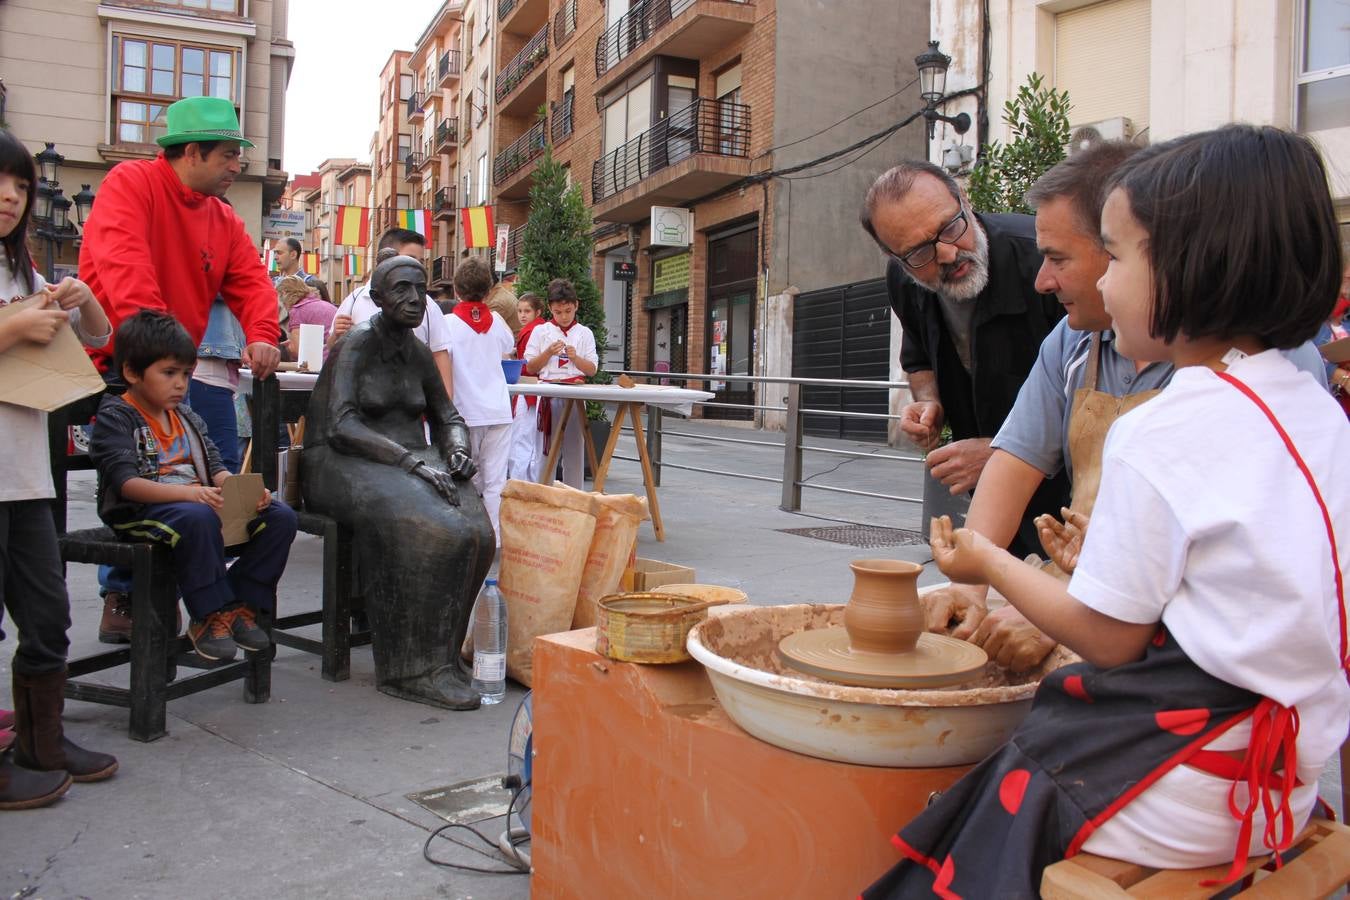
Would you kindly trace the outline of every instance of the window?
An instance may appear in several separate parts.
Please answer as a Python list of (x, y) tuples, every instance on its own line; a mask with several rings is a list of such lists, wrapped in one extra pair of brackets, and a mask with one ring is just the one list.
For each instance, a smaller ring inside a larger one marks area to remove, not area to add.
[(116, 137), (118, 142), (149, 143), (166, 132), (165, 113), (168, 105), (180, 98), (203, 95), (224, 98), (238, 105), (238, 51), (233, 49), (115, 35), (113, 53), (114, 64), (113, 91)]
[(412, 148), (412, 137), (407, 134), (398, 134), (398, 144), (396, 161), (400, 162), (405, 160), (410, 155)]
[(396, 205), (398, 209), (405, 210), (410, 208), (410, 197), (406, 194), (396, 194)]
[(354, 205), (355, 199), (354, 185), (350, 185), (345, 186), (345, 194), (344, 199), (345, 205)]
[(481, 74), (479, 87), (476, 89), (477, 95), (475, 99), (476, 111), (476, 120), (475, 124), (480, 124), (484, 121), (487, 110), (487, 103), (489, 83), (489, 72), (485, 70)]
[(413, 92), (414, 82), (413, 76), (409, 74), (401, 74), (399, 77), (399, 86), (400, 92), (399, 99), (405, 101), (410, 97)]
[(474, 32), (474, 42), (480, 44), (486, 38), (488, 30), (487, 26), (490, 13), (490, 5), (493, 0), (481, 0), (481, 4), (480, 15), (476, 17), (476, 23), (480, 28)]
[(479, 206), (487, 203), (488, 173), (488, 158), (485, 152), (478, 157), (477, 176), (479, 184), (478, 201)]
[(1151, 0), (1110, 0), (1058, 13), (1054, 18), (1054, 88), (1067, 90), (1072, 101), (1071, 125), (1075, 127), (1122, 118), (1128, 120), (1135, 133), (1146, 129), (1150, 119)]
[(558, 140), (572, 133), (574, 126), (575, 76), (574, 65), (570, 64), (561, 71), (561, 83), (562, 91), (560, 101), (554, 113), (555, 119), (553, 127), (554, 140)]
[(620, 148), (629, 140), (651, 128), (652, 89), (652, 79), (649, 78), (607, 106), (604, 112), (604, 153), (610, 153)]
[(1342, 0), (1304, 0), (1301, 11), (1301, 32), (1297, 86), (1298, 128), (1303, 131), (1316, 131), (1350, 126), (1350, 39), (1350, 6)]
[(226, 13), (241, 14), (239, 0), (152, 0), (152, 2), (166, 6), (177, 7), (189, 10), (197, 10)]

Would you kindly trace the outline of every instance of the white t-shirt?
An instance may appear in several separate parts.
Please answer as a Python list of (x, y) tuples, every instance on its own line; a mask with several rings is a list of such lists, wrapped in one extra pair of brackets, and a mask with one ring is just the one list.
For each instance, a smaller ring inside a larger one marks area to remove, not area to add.
[[(427, 308), (421, 323), (413, 329), (414, 335), (435, 352), (447, 349), (449, 344), (449, 334), (436, 302), (427, 297)], [(370, 296), (369, 285), (365, 284), (358, 287), (349, 294), (338, 308), (336, 316), (351, 316), (354, 326), (366, 321), (381, 310)]]
[[(1345, 739), (1350, 721), (1350, 690), (1339, 661), (1340, 629), (1330, 543), (1322, 515), (1307, 482), (1274, 428), (1253, 402), (1206, 367), (1179, 369), (1158, 398), (1122, 417), (1110, 430), (1105, 447), (1101, 488), (1083, 551), (1068, 592), (1090, 607), (1119, 620), (1143, 624), (1161, 620), (1191, 659), (1209, 674), (1298, 710), (1301, 726), (1297, 742), (1300, 778), (1313, 778)], [(1235, 361), (1228, 371), (1268, 404), (1310, 469), (1337, 529), (1341, 563), (1350, 558), (1350, 480), (1343, 476), (1350, 456), (1350, 423), (1329, 394), (1274, 350)]]
[[(0, 403), (0, 502), (55, 498), (55, 491), (51, 476), (47, 427), (47, 413), (8, 403)], [(39, 274), (33, 273), (34, 289), (29, 292), (23, 283), (12, 276), (6, 254), (0, 250), (0, 306), (39, 290), (46, 282)], [(79, 309), (71, 309), (68, 314), (72, 327), (85, 345), (92, 347), (105, 346), (112, 332), (100, 336), (89, 335), (82, 329)]]
[[(590, 329), (578, 322), (574, 323), (565, 334), (551, 319), (536, 327), (531, 334), (526, 348), (525, 359), (532, 359), (542, 353), (547, 346), (558, 340), (562, 340), (575, 349), (579, 357), (598, 365), (598, 358), (594, 336)], [(584, 377), (584, 373), (563, 352), (550, 358), (538, 375), (539, 380), (549, 382), (565, 381), (579, 377)]]
[(444, 321), (450, 336), (449, 348), (454, 394), (452, 402), (470, 427), (506, 424), (512, 421), (511, 404), (501, 360), (514, 353), (514, 341), (510, 330), (498, 313), (490, 311), (492, 324), (487, 332), (480, 334), (454, 314), (445, 314)]

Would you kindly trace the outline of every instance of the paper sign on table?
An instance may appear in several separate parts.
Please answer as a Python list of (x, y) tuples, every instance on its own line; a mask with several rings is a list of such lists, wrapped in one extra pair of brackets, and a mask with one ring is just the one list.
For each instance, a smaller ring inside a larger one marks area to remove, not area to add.
[(266, 490), (261, 473), (230, 475), (222, 482), (221, 489), (224, 502), (220, 514), (225, 547), (248, 542), (247, 526), (257, 515), (257, 507)]
[(322, 353), (324, 340), (323, 326), (319, 324), (301, 324), (299, 328), (299, 336), (298, 361), (303, 368), (310, 372), (315, 373), (321, 369), (323, 361)]
[[(105, 383), (91, 362), (74, 330), (67, 324), (61, 327), (52, 341), (45, 346), (24, 340), (0, 354), (0, 401), (49, 412), (83, 398), (104, 391)], [(0, 309), (0, 323), (24, 310), (44, 305), (49, 295), (44, 291)]]

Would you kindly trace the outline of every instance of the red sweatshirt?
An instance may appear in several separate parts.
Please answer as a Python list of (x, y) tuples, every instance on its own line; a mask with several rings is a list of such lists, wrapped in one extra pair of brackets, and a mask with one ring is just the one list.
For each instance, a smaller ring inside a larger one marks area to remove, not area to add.
[[(276, 344), (280, 333), (275, 289), (240, 217), (222, 200), (187, 189), (162, 154), (154, 160), (127, 161), (114, 166), (100, 186), (96, 203), (84, 230), (78, 273), (101, 303), (114, 329), (125, 319), (143, 308), (168, 311), (183, 325), (196, 345), (203, 339), (213, 299), (221, 294), (243, 328), (247, 342)], [(90, 353), (101, 372), (111, 368), (113, 341)]]

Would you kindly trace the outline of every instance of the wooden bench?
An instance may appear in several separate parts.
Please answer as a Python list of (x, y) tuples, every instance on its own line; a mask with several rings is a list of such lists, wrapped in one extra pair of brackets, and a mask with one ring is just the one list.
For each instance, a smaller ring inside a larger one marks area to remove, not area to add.
[[(1227, 874), (1230, 864), (1191, 870), (1161, 870), (1083, 853), (1045, 868), (1040, 886), (1044, 900), (1081, 900), (1116, 897), (1197, 900), (1231, 892), (1233, 885), (1223, 888), (1201, 886), (1204, 881), (1221, 879)], [(1322, 819), (1313, 819), (1296, 840), (1277, 871), (1271, 856), (1251, 857), (1243, 873), (1247, 880), (1235, 896), (1255, 900), (1259, 898), (1324, 898), (1350, 883), (1350, 827)]]

